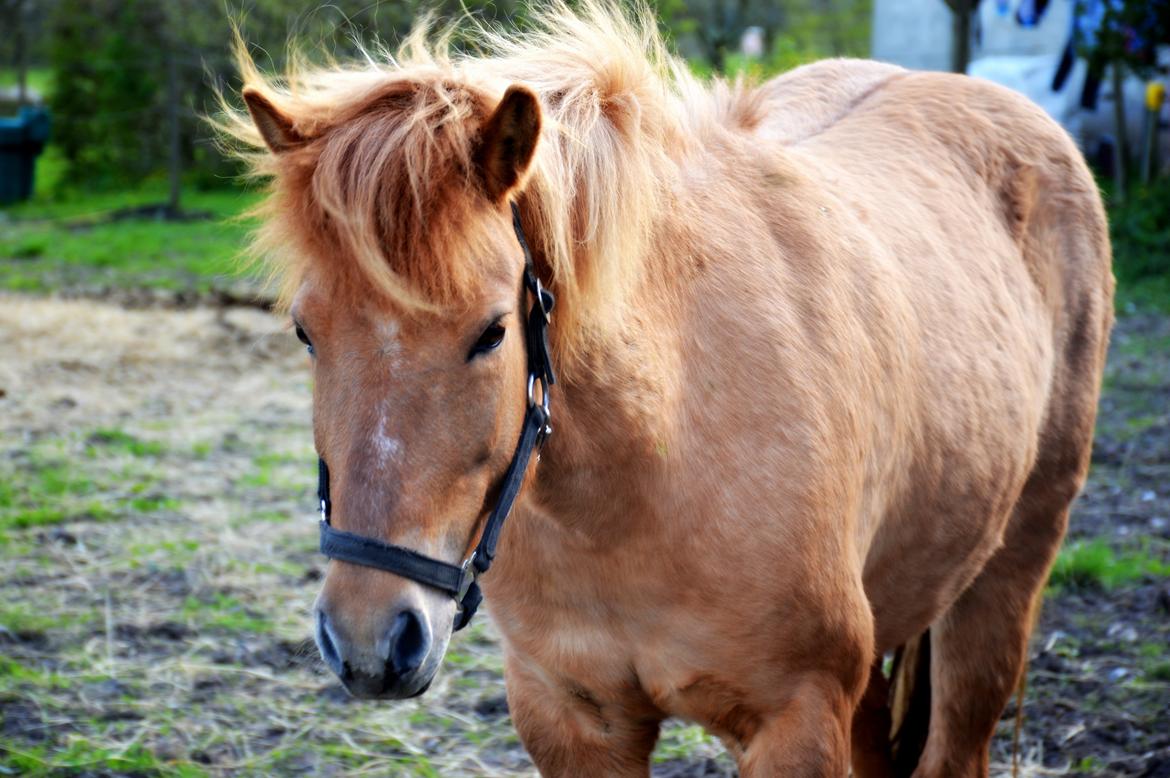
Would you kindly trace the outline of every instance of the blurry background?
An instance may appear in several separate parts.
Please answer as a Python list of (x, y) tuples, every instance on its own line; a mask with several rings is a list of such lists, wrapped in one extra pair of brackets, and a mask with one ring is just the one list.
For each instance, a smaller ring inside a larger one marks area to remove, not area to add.
[[(199, 0), (0, 0), (0, 774), (281, 774), (526, 775), (532, 770), (509, 722), (494, 631), (486, 618), (458, 637), (432, 690), (422, 700), (382, 705), (350, 701), (315, 657), (307, 617), (324, 561), (316, 555), (308, 377), (302, 348), (268, 307), (264, 284), (236, 267), (259, 194), (243, 185), (202, 117), (215, 111), (214, 90), (239, 87), (229, 61), (230, 20), (237, 17), (263, 68), (281, 69), (292, 38), (311, 56), (349, 57), (361, 41), (397, 41), (424, 7), (416, 2), (253, 0), (231, 7)], [(700, 75), (763, 78), (825, 56), (871, 56), (918, 68), (967, 71), (1025, 92), (1068, 127), (1098, 172), (1111, 214), (1119, 309), (1089, 485), (1076, 510), (1035, 637), (1019, 748), (1025, 774), (1170, 776), (1170, 248), (1170, 134), (1163, 97), (1170, 32), (1170, 0), (772, 0), (661, 0), (655, 4), (664, 31)], [(671, 724), (655, 755), (655, 776), (731, 775), (732, 763), (698, 727)], [(444, 0), (424, 6), (524, 26), (523, 3)], [(1013, 707), (995, 744), (996, 774), (1006, 774), (1012, 749)]]

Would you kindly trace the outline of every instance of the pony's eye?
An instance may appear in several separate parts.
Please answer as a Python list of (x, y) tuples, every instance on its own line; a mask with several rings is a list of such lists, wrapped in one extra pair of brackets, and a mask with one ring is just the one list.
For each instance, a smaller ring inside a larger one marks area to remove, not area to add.
[(306, 345), (307, 349), (310, 354), (314, 354), (314, 349), (312, 344), (301, 325), (299, 323), (295, 325), (295, 330), (296, 336), (302, 343)]
[(492, 351), (500, 345), (504, 338), (506, 331), (504, 326), (498, 323), (494, 323), (485, 329), (473, 347), (469, 356), (469, 360), (479, 355), (487, 353)]

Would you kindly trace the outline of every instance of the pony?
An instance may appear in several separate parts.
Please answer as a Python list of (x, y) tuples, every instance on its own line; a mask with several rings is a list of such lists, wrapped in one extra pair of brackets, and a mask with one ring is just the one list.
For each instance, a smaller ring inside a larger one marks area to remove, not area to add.
[[(525, 483), (482, 587), (502, 637), (508, 704), (518, 733), (544, 776), (645, 776), (662, 720), (682, 716), (722, 738), (744, 776), (986, 776), (994, 727), (1020, 679), (1037, 602), (1087, 470), (1114, 290), (1107, 226), (1094, 180), (1067, 134), (1032, 103), (989, 82), (862, 61), (824, 60), (762, 83), (699, 80), (667, 48), (648, 9), (587, 0), (532, 6), (532, 30), (505, 32), (472, 22), (458, 34), (423, 22), (396, 53), (266, 76), (238, 46), (246, 110), (229, 110), (222, 126), (245, 146), (254, 174), (270, 180), (256, 244), (280, 282), (282, 303), (312, 354), (314, 443), (331, 470), (332, 527), (458, 567), (480, 540), (526, 416), (525, 259), (512, 228), (512, 206), (531, 250), (533, 275), (558, 298), (548, 332), (557, 377), (551, 438), (523, 469)], [(451, 595), (405, 576), (333, 558), (315, 606), (317, 645), (353, 695), (401, 699), (425, 692), (441, 663), (458, 609)]]

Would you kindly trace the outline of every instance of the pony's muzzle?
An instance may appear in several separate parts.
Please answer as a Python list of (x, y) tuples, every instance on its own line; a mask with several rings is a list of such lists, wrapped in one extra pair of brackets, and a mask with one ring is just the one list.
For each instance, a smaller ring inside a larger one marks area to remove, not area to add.
[(432, 633), (426, 617), (414, 608), (405, 608), (394, 613), (388, 619), (389, 624), (375, 641), (354, 640), (324, 608), (317, 607), (315, 637), (322, 658), (353, 696), (361, 698), (385, 698), (400, 699), (420, 695), (430, 686), (431, 674), (422, 671), (432, 646)]

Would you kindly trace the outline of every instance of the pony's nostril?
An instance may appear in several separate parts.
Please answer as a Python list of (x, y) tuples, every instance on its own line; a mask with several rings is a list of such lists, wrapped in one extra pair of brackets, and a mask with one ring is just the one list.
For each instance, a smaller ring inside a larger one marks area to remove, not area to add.
[(319, 650), (322, 658), (333, 672), (340, 677), (344, 677), (346, 667), (340, 656), (336, 643), (331, 633), (326, 615), (320, 609), (317, 613), (315, 635)]
[(410, 674), (420, 667), (428, 654), (430, 646), (430, 632), (418, 613), (413, 610), (405, 610), (397, 615), (387, 634), (388, 652), (387, 661), (394, 673), (400, 677)]

